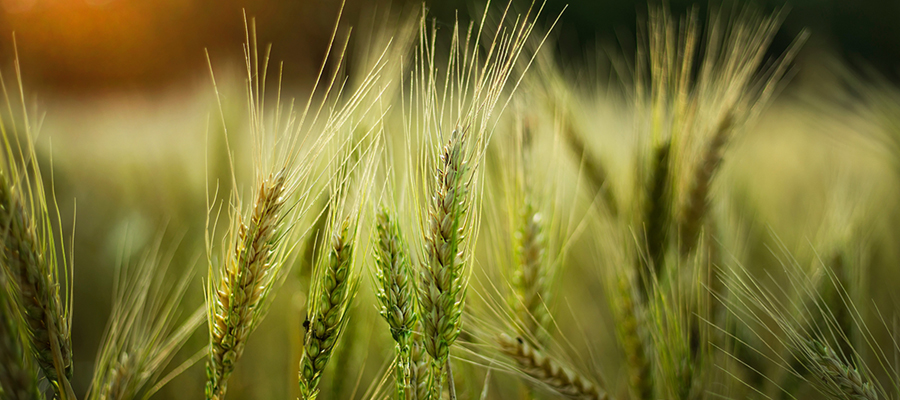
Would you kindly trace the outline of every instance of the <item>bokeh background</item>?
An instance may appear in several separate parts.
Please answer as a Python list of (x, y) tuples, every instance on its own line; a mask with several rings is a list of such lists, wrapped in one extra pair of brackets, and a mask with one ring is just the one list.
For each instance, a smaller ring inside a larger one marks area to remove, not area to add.
[[(178, 244), (174, 266), (206, 273), (202, 261), (207, 175), (218, 173), (206, 161), (207, 133), (215, 134), (215, 94), (210, 75), (211, 64), (229, 110), (242, 108), (244, 13), (255, 18), (260, 43), (273, 43), (272, 59), (284, 62), (284, 86), (289, 93), (301, 94), (308, 90), (325, 53), (341, 2), (331, 0), (0, 0), (0, 72), (12, 77), (15, 43), (29, 102), (42, 114), (41, 156), (52, 161), (64, 232), (74, 232), (75, 277), (73, 338), (78, 369), (89, 369), (110, 309), (113, 273), (123, 252), (139, 253), (164, 228), (168, 244)], [(900, 199), (893, 169), (867, 132), (878, 129), (876, 123), (852, 112), (853, 95), (841, 77), (847, 72), (889, 86), (900, 80), (900, 2), (888, 0), (828, 0), (758, 1), (762, 10), (787, 10), (785, 21), (769, 52), (779, 55), (802, 30), (811, 36), (795, 62), (793, 75), (774, 104), (731, 157), (722, 179), (735, 186), (734, 205), (754, 210), (787, 247), (800, 249), (819, 229), (837, 180), (856, 183), (853, 192), (882, 211), (875, 217), (883, 234), (874, 246), (874, 276), (894, 277), (898, 207), (885, 207)], [(598, 57), (633, 57), (638, 21), (647, 14), (648, 3), (642, 0), (547, 0), (541, 24), (544, 28), (568, 5), (546, 48), (565, 72), (599, 68)], [(272, 313), (253, 337), (237, 374), (229, 382), (229, 398), (288, 398), (294, 378), (303, 299), (300, 280), (289, 280)], [(383, 13), (407, 12), (420, 2), (347, 0), (340, 31), (354, 25), (360, 38)], [(585, 117), (597, 132), (588, 142), (599, 147), (631, 122), (616, 113), (615, 105), (593, 104)], [(450, 26), (458, 9), (460, 18), (482, 15), (483, 2), (460, 0), (426, 1), (425, 5), (441, 25)], [(202, 397), (202, 368), (199, 364), (167, 386), (156, 398)], [(702, 15), (717, 3), (672, 0), (667, 3), (676, 15), (696, 6)], [(175, 360), (176, 365), (202, 347), (207, 336), (203, 327)], [(200, 276), (185, 300), (186, 309), (202, 303)], [(599, 301), (603, 297), (590, 292), (598, 287), (582, 287), (572, 293)], [(81, 373), (75, 380), (76, 393), (85, 391), (90, 375)], [(822, 120), (821, 107), (833, 106), (847, 112), (826, 114), (834, 119)], [(894, 302), (887, 288), (874, 287), (872, 294)], [(287, 382), (281, 387), (253, 385), (262, 380)], [(757, 249), (761, 264), (776, 262)], [(351, 362), (365, 362), (365, 346)], [(572, 262), (582, 262), (591, 252), (586, 250)], [(524, 10), (528, 3), (514, 1), (514, 8)], [(768, 243), (761, 239), (753, 245), (763, 250)], [(364, 324), (381, 327), (375, 316)], [(233, 123), (240, 125), (243, 117), (236, 111)], [(283, 346), (253, 345), (280, 342)]]

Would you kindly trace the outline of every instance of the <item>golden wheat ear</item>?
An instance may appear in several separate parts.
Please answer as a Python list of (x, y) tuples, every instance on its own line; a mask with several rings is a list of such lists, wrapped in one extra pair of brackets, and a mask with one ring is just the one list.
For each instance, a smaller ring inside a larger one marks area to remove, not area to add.
[(16, 66), (18, 89), (17, 94), (21, 114), (21, 122), (13, 115), (14, 105), (2, 74), (0, 81), (10, 124), (6, 124), (0, 115), (0, 132), (3, 142), (3, 158), (0, 170), (0, 239), (2, 243), (2, 269), (7, 278), (10, 296), (24, 323), (31, 351), (38, 365), (60, 398), (67, 400), (76, 398), (69, 383), (73, 373), (72, 350), (70, 331), (71, 326), (70, 271), (64, 254), (58, 257), (53, 229), (51, 207), (55, 207), (55, 198), (46, 189), (33, 142), (38, 129), (26, 110), (20, 72), (17, 59)]

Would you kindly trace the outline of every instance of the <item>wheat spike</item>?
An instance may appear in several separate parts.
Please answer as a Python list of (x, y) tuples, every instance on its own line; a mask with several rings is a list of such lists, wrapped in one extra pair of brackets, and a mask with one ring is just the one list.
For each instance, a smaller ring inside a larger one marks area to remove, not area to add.
[(434, 178), (434, 194), (427, 213), (427, 228), (424, 238), (424, 267), (422, 273), (422, 284), (419, 291), (420, 312), (423, 329), (424, 348), (432, 358), (432, 397), (437, 398), (441, 393), (443, 369), (448, 359), (450, 347), (459, 335), (462, 310), (462, 304), (465, 287), (463, 243), (463, 222), (468, 205), (468, 166), (466, 162), (466, 134), (458, 129), (453, 131), (440, 156)]
[(73, 397), (69, 383), (72, 373), (72, 359), (69, 326), (59, 294), (59, 286), (45, 256), (44, 247), (37, 238), (34, 216), (26, 212), (22, 204), (23, 200), (18, 193), (29, 189), (11, 186), (8, 176), (0, 175), (0, 224), (3, 228), (3, 262), (6, 272), (12, 279), (12, 289), (18, 299), (17, 303), (27, 327), (33, 354), (45, 376), (50, 380), (60, 396), (67, 399)]
[(421, 335), (415, 332), (410, 338), (409, 373), (409, 388), (412, 388), (406, 392), (406, 400), (427, 400), (429, 393), (430, 373), (428, 359), (425, 352)]
[(722, 152), (729, 139), (733, 123), (732, 115), (726, 115), (719, 124), (718, 128), (707, 146), (702, 158), (693, 175), (694, 179), (688, 197), (688, 203), (685, 207), (679, 229), (680, 247), (681, 252), (684, 257), (694, 249), (699, 239), (701, 226), (708, 208), (709, 194), (712, 179), (722, 161)]
[(541, 215), (529, 201), (526, 201), (521, 217), (521, 223), (516, 233), (516, 251), (518, 267), (513, 277), (513, 286), (515, 293), (514, 307), (522, 324), (522, 333), (528, 336), (540, 336), (545, 331), (549, 318), (545, 305), (548, 300), (549, 293), (546, 286), (547, 267), (545, 254), (546, 250), (546, 243), (544, 235), (544, 222)]
[(404, 399), (409, 388), (410, 350), (410, 338), (418, 319), (415, 307), (415, 289), (405, 243), (398, 224), (384, 207), (376, 216), (375, 254), (377, 289), (376, 296), (381, 306), (380, 313), (390, 326), (392, 336), (397, 345), (397, 383), (399, 399)]
[(279, 172), (260, 182), (248, 224), (241, 223), (235, 239), (234, 247), (229, 251), (224, 273), (219, 274), (220, 280), (216, 282), (209, 316), (211, 336), (207, 373), (206, 395), (208, 399), (221, 399), (225, 397), (227, 381), (243, 351), (247, 338), (261, 318), (263, 303), (277, 273), (278, 263), (273, 263), (277, 249), (281, 242), (284, 222), (281, 218), (285, 199), (285, 172)]
[(316, 280), (317, 285), (313, 299), (315, 303), (309, 308), (308, 315), (309, 326), (304, 344), (303, 354), (301, 358), (299, 381), (301, 398), (305, 400), (315, 399), (318, 394), (318, 383), (347, 321), (347, 310), (356, 292), (352, 269), (356, 222), (348, 216), (333, 228), (328, 255), (320, 261), (320, 274)]
[(44, 399), (38, 388), (39, 380), (35, 370), (32, 366), (30, 356), (25, 348), (20, 325), (7, 295), (6, 286), (2, 274), (0, 274), (0, 394), (4, 399), (19, 400), (31, 400)]
[(644, 225), (646, 241), (647, 258), (644, 262), (648, 264), (642, 271), (638, 282), (642, 298), (647, 298), (650, 288), (646, 287), (660, 275), (663, 269), (664, 258), (668, 241), (668, 233), (671, 212), (669, 188), (670, 161), (671, 141), (665, 141), (655, 148), (653, 154), (651, 173), (649, 177), (645, 203), (646, 204)]
[(828, 346), (816, 341), (808, 341), (805, 353), (809, 358), (812, 364), (810, 368), (817, 379), (816, 386), (823, 390), (829, 396), (837, 400), (843, 399), (864, 400), (877, 400), (878, 396), (875, 388), (857, 369), (850, 366), (846, 363)]
[(523, 372), (532, 378), (545, 384), (560, 394), (572, 399), (593, 400), (609, 400), (610, 396), (601, 390), (587, 378), (569, 369), (563, 367), (550, 357), (530, 345), (521, 338), (514, 338), (502, 333), (497, 339), (501, 351), (514, 359)]

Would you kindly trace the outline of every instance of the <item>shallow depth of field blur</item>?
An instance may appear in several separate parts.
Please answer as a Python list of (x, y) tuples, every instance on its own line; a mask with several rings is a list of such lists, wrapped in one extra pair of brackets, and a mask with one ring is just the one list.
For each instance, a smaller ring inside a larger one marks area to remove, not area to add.
[[(249, 196), (253, 179), (242, 46), (245, 39), (244, 15), (255, 20), (260, 46), (272, 45), (270, 70), (276, 71), (283, 60), (282, 98), (306, 99), (323, 58), (341, 5), (340, 1), (162, 0), (0, 0), (0, 72), (13, 83), (14, 37), (28, 106), (40, 116), (37, 154), (47, 177), (52, 172), (63, 237), (72, 240), (74, 275), (72, 339), (75, 364), (74, 391), (84, 394), (112, 305), (116, 270), (160, 241), (163, 253), (171, 254), (169, 279), (193, 269), (181, 316), (185, 317), (203, 304), (207, 267), (204, 239), (207, 221), (207, 196), (219, 185), (220, 196), (232, 189), (222, 123), (227, 125), (238, 187)], [(896, 286), (900, 273), (900, 149), (891, 147), (900, 137), (900, 93), (900, 6), (888, 1), (759, 1), (752, 4), (767, 13), (786, 12), (784, 21), (767, 54), (777, 58), (798, 35), (809, 35), (762, 114), (729, 144), (713, 184), (709, 217), (728, 266), (741, 265), (766, 284), (779, 281), (786, 263), (807, 267), (825, 260), (834, 233), (852, 229), (856, 248), (863, 249), (867, 276), (857, 289), (869, 310), (865, 319), (893, 362), (892, 332), (899, 310)], [(636, 113), (626, 93), (638, 36), (649, 8), (642, 0), (568, 1), (554, 0), (546, 2), (534, 33), (539, 39), (563, 13), (503, 114), (500, 129), (570, 129), (584, 141), (587, 152), (605, 166), (609, 186), (626, 191), (633, 166), (629, 158)], [(562, 275), (552, 281), (553, 340), (574, 366), (604, 378), (608, 392), (629, 399), (623, 352), (616, 344), (615, 320), (608, 305), (607, 282), (596, 209), (597, 189), (591, 185), (578, 156), (562, 142), (560, 149), (537, 152), (532, 164), (558, 167), (556, 210), (570, 234)], [(304, 240), (296, 245), (298, 255), (266, 318), (251, 336), (228, 384), (228, 399), (295, 399), (306, 310), (310, 245)], [(372, 294), (371, 262), (364, 260), (360, 291), (351, 308), (351, 320), (321, 382), (322, 399), (363, 398), (384, 379), (390, 388), (393, 342)], [(498, 330), (477, 325), (491, 322), (487, 304), (503, 300), (508, 284), (496, 270), (509, 236), (501, 168), (509, 142), (500, 131), (486, 153), (481, 224), (472, 272), (461, 341), (477, 342), (476, 334)], [(397, 26), (383, 21), (419, 12), (416, 1), (375, 2), (348, 0), (337, 31), (340, 39), (352, 28), (345, 64), (350, 74), (359, 71), (373, 38)], [(549, 391), (526, 391), (506, 366), (488, 374), (493, 360), (454, 349), (459, 398), (555, 398)], [(430, 1), (425, 3), (440, 31), (450, 32), (457, 12), (461, 21), (477, 20), (485, 9), (482, 1)], [(202, 398), (205, 383), (204, 357), (155, 394), (158, 399)], [(167, 372), (208, 347), (209, 336), (204, 322), (167, 367)], [(668, 1), (671, 14), (681, 17), (696, 5), (701, 27), (718, 3)], [(774, 397), (780, 377), (761, 383), (761, 393), (743, 393), (750, 398)], [(530, 3), (514, 1), (511, 10), (524, 13)], [(328, 200), (323, 196), (311, 202), (318, 213)], [(815, 392), (799, 390), (797, 398), (818, 398)], [(502, 12), (505, 1), (490, 6)]]

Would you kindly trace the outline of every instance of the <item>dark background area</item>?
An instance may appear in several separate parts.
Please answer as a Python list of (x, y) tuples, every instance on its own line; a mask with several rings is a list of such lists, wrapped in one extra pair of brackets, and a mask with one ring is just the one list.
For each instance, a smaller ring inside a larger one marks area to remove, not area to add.
[[(230, 59), (239, 62), (244, 35), (242, 9), (258, 21), (260, 43), (272, 43), (274, 60), (285, 60), (286, 76), (306, 81), (323, 56), (341, 1), (232, 0), (0, 0), (0, 54), (7, 63), (12, 59), (12, 32), (16, 33), (19, 53), (29, 84), (39, 91), (73, 95), (111, 91), (151, 90), (178, 84), (187, 78), (206, 74), (207, 64), (204, 49), (208, 49), (213, 60)], [(784, 8), (788, 11), (784, 25), (770, 51), (779, 54), (802, 29), (811, 32), (810, 45), (839, 56), (858, 71), (877, 72), (897, 83), (900, 51), (900, 2), (887, 0), (846, 1), (842, 0), (756, 0), (754, 4), (768, 11)], [(627, 54), (632, 50), (637, 21), (646, 14), (648, 3), (644, 0), (547, 0), (544, 13), (545, 27), (568, 4), (556, 30), (556, 49), (564, 62), (579, 63), (585, 53), (598, 47), (621, 49)], [(361, 0), (347, 0), (343, 25), (354, 25), (390, 8), (394, 10), (410, 9), (421, 3), (414, 1), (383, 3)], [(453, 22), (455, 10), (461, 9), (459, 16), (480, 15), (481, 10), (462, 0), (442, 1), (426, 1), (431, 15), (447, 26)], [(697, 5), (702, 16), (709, 7), (718, 7), (723, 3), (670, 0), (668, 5), (676, 14)], [(524, 9), (530, 3), (516, 0), (513, 7)]]

